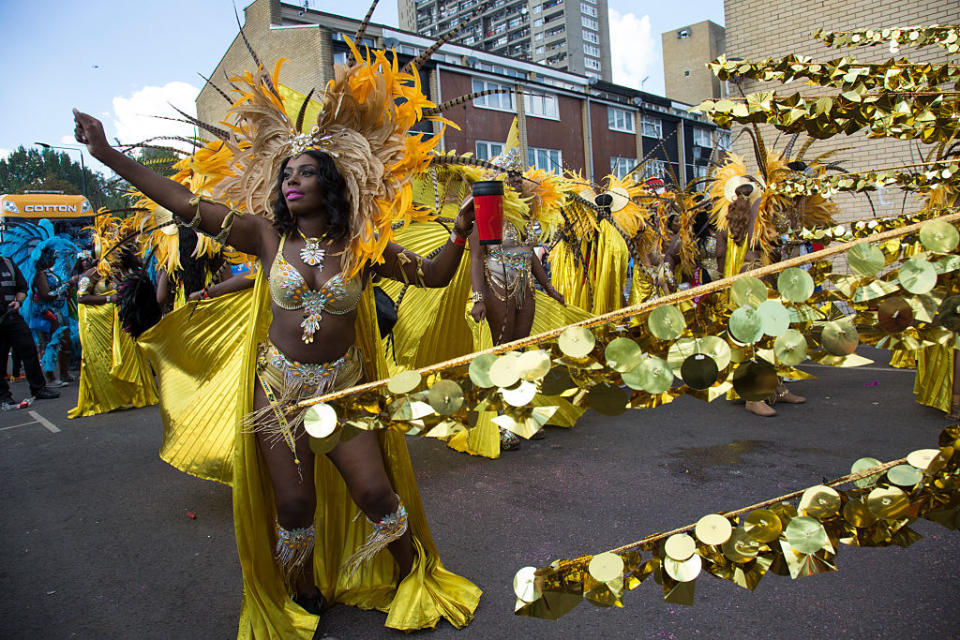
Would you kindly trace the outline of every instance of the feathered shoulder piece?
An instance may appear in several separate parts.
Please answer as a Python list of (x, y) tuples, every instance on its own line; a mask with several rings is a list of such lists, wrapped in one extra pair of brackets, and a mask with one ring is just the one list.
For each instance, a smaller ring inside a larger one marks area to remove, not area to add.
[(552, 173), (542, 169), (529, 168), (524, 174), (524, 182), (523, 189), (525, 194), (529, 193), (530, 213), (533, 220), (539, 224), (540, 230), (540, 241), (548, 244), (564, 221), (560, 211), (564, 198), (562, 191), (562, 177), (558, 174)]
[(314, 101), (311, 92), (298, 103), (280, 92), (279, 77), (282, 59), (270, 74), (262, 68), (230, 79), (239, 94), (228, 117), (230, 129), (225, 144), (232, 154), (231, 172), (214, 187), (214, 196), (235, 202), (248, 212), (270, 217), (276, 196), (275, 181), (283, 160), (312, 148), (329, 153), (346, 183), (350, 214), (350, 240), (340, 264), (347, 277), (355, 275), (369, 262), (379, 262), (392, 234), (391, 225), (396, 219), (408, 222), (421, 214), (412, 205), (411, 176), (428, 168), (433, 149), (442, 136), (436, 135), (424, 140), (422, 132), (411, 136), (410, 129), (423, 119), (453, 124), (437, 114), (424, 115), (424, 110), (435, 106), (424, 97), (418, 72), (399, 71), (396, 58), (375, 50), (363, 56), (348, 38), (354, 60), (334, 66), (334, 77)]
[(734, 153), (729, 153), (726, 158), (726, 162), (714, 172), (710, 181), (709, 193), (713, 203), (711, 212), (714, 225), (725, 231), (728, 227), (728, 221), (729, 207), (736, 199), (735, 191), (738, 186), (749, 180), (746, 166), (742, 157)]
[(97, 263), (97, 269), (103, 279), (109, 277), (119, 259), (119, 253), (111, 250), (119, 241), (122, 236), (121, 219), (105, 207), (101, 207), (93, 219), (93, 225), (84, 229), (91, 231), (94, 249), (94, 256)]

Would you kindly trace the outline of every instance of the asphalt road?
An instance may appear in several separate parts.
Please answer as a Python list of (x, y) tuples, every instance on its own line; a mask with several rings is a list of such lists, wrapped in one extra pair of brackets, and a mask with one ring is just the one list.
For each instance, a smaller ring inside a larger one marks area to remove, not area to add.
[[(424, 635), (432, 640), (480, 638), (902, 638), (907, 637), (960, 638), (960, 534), (921, 519), (913, 526), (924, 538), (909, 548), (840, 548), (837, 572), (794, 580), (769, 574), (752, 593), (706, 574), (698, 579), (694, 607), (667, 605), (652, 579), (624, 596), (624, 609), (603, 609), (584, 603), (556, 622), (513, 616), (512, 577), (518, 568), (600, 551), (693, 522), (706, 513), (737, 508), (845, 474), (854, 460), (867, 455), (888, 461), (916, 449), (933, 447), (945, 422), (939, 413), (912, 402), (913, 373), (887, 369), (881, 353), (878, 365), (857, 369), (807, 368), (820, 378), (790, 387), (810, 399), (805, 406), (780, 406), (777, 418), (761, 419), (722, 401), (707, 405), (689, 397), (652, 411), (634, 411), (613, 419), (590, 413), (572, 430), (550, 429), (547, 437), (493, 461), (458, 454), (433, 441), (411, 438), (409, 444), (435, 539), (447, 567), (473, 580), (486, 591), (472, 625), (459, 632), (445, 623)], [(76, 398), (75, 384), (58, 400), (37, 402), (30, 409), (0, 413), (0, 638), (211, 639), (235, 637), (242, 579), (234, 545), (229, 489), (179, 473), (156, 457), (162, 431), (156, 407), (75, 420), (64, 417)], [(383, 628), (384, 614), (336, 606), (326, 614), (323, 630), (338, 639), (401, 637)], [(26, 392), (19, 382), (13, 394)]]

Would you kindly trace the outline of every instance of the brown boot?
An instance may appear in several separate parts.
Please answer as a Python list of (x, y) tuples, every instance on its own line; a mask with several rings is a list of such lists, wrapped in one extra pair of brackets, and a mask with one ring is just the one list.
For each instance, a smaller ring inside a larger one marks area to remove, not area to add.
[(774, 417), (777, 413), (773, 408), (765, 402), (761, 401), (746, 401), (745, 407), (747, 411), (762, 417)]
[(801, 404), (806, 402), (806, 398), (795, 394), (788, 390), (785, 384), (781, 384), (777, 386), (776, 395), (776, 401), (791, 404)]

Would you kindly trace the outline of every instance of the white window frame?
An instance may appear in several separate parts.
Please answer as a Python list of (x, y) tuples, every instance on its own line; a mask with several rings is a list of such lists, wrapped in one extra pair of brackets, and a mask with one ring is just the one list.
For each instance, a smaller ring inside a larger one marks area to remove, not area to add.
[(659, 178), (666, 180), (668, 176), (667, 167), (667, 163), (665, 160), (657, 159), (651, 159), (646, 162), (643, 167), (643, 179), (655, 178)]
[(635, 112), (625, 109), (608, 106), (608, 127), (610, 130), (633, 134), (636, 132), (635, 125)]
[(693, 136), (693, 142), (696, 146), (713, 149), (713, 139), (712, 132), (708, 129), (700, 127), (694, 127)]
[(562, 173), (563, 169), (562, 151), (559, 149), (554, 149), (534, 147), (528, 147), (528, 165), (536, 169), (541, 169), (553, 173)]
[(585, 54), (597, 57), (599, 58), (601, 56), (601, 52), (599, 47), (588, 43), (583, 43), (583, 50)]
[(718, 137), (717, 146), (719, 150), (723, 150), (727, 151), (731, 150), (732, 140), (731, 130), (718, 130)]
[(598, 17), (598, 12), (596, 7), (587, 4), (581, 1), (580, 7), (582, 13), (590, 16), (595, 18)]
[(603, 68), (599, 60), (585, 56), (584, 61), (585, 68), (599, 71)]
[(641, 132), (643, 136), (659, 139), (663, 139), (663, 133), (662, 120), (643, 113), (641, 121)]
[(481, 140), (477, 140), (475, 144), (475, 151), (477, 159), (489, 160), (503, 153), (504, 146), (504, 142), (498, 142)]
[(631, 157), (611, 156), (610, 159), (610, 173), (623, 180), (638, 163), (636, 158)]
[(582, 34), (584, 41), (599, 45), (600, 43), (600, 39), (598, 34), (588, 30), (582, 30)]
[(557, 95), (541, 92), (524, 93), (524, 105), (526, 115), (539, 118), (555, 120), (559, 120), (559, 107)]
[(510, 89), (510, 93), (501, 93), (482, 96), (473, 99), (473, 103), (474, 107), (478, 108), (510, 112), (515, 112), (515, 106), (512, 88), (508, 85), (483, 78), (475, 78), (472, 78), (472, 92), (503, 88)]
[(595, 31), (599, 31), (599, 24), (597, 20), (586, 16), (581, 16), (581, 26), (589, 28)]

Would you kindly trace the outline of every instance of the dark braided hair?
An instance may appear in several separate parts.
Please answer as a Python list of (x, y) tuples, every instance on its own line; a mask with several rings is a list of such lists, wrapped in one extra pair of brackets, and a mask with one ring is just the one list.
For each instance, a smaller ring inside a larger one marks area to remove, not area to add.
[[(326, 220), (326, 237), (330, 239), (341, 239), (349, 236), (350, 204), (347, 198), (347, 190), (345, 181), (337, 169), (331, 156), (319, 150), (309, 150), (299, 155), (307, 155), (316, 160), (318, 164), (317, 180), (323, 189)], [(287, 206), (282, 190), (285, 169), (292, 157), (283, 161), (277, 177), (273, 227), (281, 237), (294, 231), (296, 223)]]

